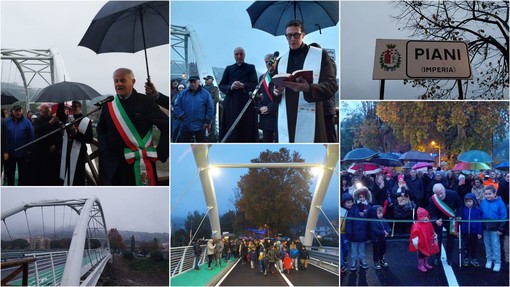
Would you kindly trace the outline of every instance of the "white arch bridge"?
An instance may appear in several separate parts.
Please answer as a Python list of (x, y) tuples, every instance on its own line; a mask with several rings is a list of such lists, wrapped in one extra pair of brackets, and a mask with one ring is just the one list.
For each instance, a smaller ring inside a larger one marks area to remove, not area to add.
[[(20, 224), (16, 217), (25, 217), (31, 243), (38, 241), (32, 237), (40, 228), (34, 228), (35, 222), (42, 219), (42, 230), (53, 229), (53, 239), (71, 238), (68, 250), (37, 250), (8, 252), (2, 248), (2, 285), (58, 286), (94, 286), (97, 282), (107, 263), (111, 258), (107, 227), (101, 203), (97, 197), (85, 199), (57, 200), (48, 200), (23, 204), (1, 212), (1, 218), (9, 237), (13, 239), (10, 230), (19, 230)], [(57, 222), (62, 212), (62, 222), (69, 221), (74, 217), (74, 230), (67, 236), (57, 236)], [(33, 214), (40, 209), (42, 216), (34, 220), (31, 215), (29, 220), (28, 214)], [(45, 215), (52, 218), (53, 227), (44, 220)], [(60, 212), (57, 217), (57, 208)], [(30, 223), (33, 229), (31, 232)]]

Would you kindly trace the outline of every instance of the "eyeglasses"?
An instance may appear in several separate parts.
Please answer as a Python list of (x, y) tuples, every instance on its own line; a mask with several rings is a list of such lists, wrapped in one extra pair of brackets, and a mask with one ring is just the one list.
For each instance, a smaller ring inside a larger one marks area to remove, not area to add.
[(292, 34), (287, 34), (284, 36), (288, 39), (286, 40), (291, 40), (291, 38), (298, 39), (300, 38), (302, 34), (300, 33), (294, 33)]

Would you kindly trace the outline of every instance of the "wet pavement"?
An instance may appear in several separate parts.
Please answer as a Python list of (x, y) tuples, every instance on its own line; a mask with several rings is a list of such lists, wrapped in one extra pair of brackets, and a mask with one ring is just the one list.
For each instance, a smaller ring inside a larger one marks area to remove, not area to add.
[[(404, 237), (396, 239), (389, 239), (387, 242), (387, 250), (385, 258), (389, 266), (380, 270), (374, 269), (372, 257), (372, 244), (368, 242), (365, 249), (367, 262), (370, 266), (367, 270), (359, 268), (355, 271), (348, 270), (340, 275), (341, 286), (445, 286), (456, 285), (455, 282), (460, 286), (509, 286), (509, 269), (508, 264), (502, 264), (501, 272), (495, 272), (485, 269), (485, 249), (481, 240), (478, 249), (478, 260), (481, 266), (477, 268), (471, 266), (459, 268), (457, 249), (455, 250), (452, 267), (446, 265), (446, 259), (444, 260), (446, 268), (440, 265), (425, 273), (421, 272), (417, 269), (417, 253), (412, 253), (408, 251), (408, 244), (409, 240)], [(455, 241), (456, 249), (459, 241)]]

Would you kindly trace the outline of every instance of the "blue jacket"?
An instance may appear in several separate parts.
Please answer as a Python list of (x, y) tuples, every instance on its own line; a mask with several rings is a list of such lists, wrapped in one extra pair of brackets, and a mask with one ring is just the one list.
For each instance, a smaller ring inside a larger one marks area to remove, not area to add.
[[(476, 197), (473, 193), (467, 193), (464, 197), (464, 202), (468, 198), (472, 199), (474, 203), (473, 207), (469, 208), (464, 205), (462, 216), (462, 220), (482, 220), (482, 212), (478, 206), (477, 207), (478, 203)], [(461, 222), (461, 234), (483, 234), (482, 226), (482, 222)]]
[[(371, 221), (370, 224), (370, 238), (372, 242), (381, 242), (386, 240), (385, 231), (390, 234), (391, 230), (391, 229), (386, 219), (383, 218), (378, 221)], [(378, 219), (377, 216), (377, 209), (381, 207), (382, 208), (380, 205), (374, 205), (371, 210), (370, 215), (370, 217), (374, 219)]]
[(30, 150), (30, 146), (21, 150), (14, 152), (15, 149), (34, 140), (34, 132), (32, 124), (29, 120), (22, 116), (18, 122), (15, 122), (12, 117), (9, 117), (6, 122), (7, 131), (9, 139), (9, 154), (14, 156), (16, 158), (24, 157), (26, 155), (27, 149)]
[[(482, 219), (507, 219), (507, 210), (500, 196), (494, 200), (490, 201), (483, 199), (480, 206), (482, 211)], [(493, 231), (499, 231), (503, 232), (504, 228), (505, 222), (484, 222), (483, 227), (484, 230)]]
[[(369, 222), (362, 220), (347, 220), (346, 225), (346, 236), (349, 241), (354, 242), (365, 242), (368, 240), (369, 232)], [(356, 202), (348, 212), (347, 217), (360, 218), (367, 217), (367, 213), (363, 213), (363, 210), (370, 209), (371, 207), (370, 205), (366, 206), (362, 206), (364, 205)], [(364, 216), (359, 216), (361, 211)]]
[(174, 109), (174, 115), (181, 121), (182, 131), (186, 131), (193, 132), (203, 130), (204, 123), (210, 124), (214, 115), (214, 108), (212, 99), (209, 93), (206, 89), (199, 87), (195, 93), (191, 93), (189, 89), (183, 90), (175, 100)]

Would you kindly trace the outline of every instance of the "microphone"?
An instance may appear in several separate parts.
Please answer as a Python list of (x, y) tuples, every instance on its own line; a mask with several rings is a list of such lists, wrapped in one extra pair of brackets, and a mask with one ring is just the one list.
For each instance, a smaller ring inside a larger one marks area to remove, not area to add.
[(269, 59), (269, 63), (267, 63), (271, 65), (271, 66), (276, 62), (279, 55), (279, 53), (280, 52), (276, 51), (272, 54), (274, 55)]
[(113, 101), (114, 100), (114, 96), (108, 96), (108, 97), (94, 104), (94, 106), (101, 106), (106, 103), (109, 102)]

